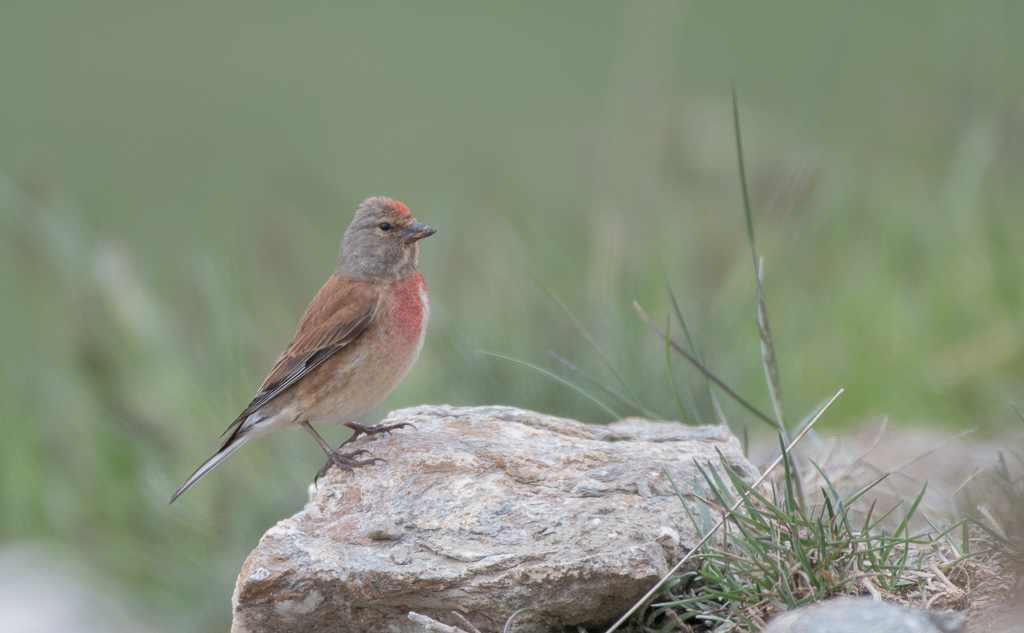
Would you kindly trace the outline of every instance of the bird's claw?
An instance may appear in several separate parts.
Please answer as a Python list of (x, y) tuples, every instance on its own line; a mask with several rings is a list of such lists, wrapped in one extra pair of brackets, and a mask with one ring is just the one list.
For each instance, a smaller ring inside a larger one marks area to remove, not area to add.
[(372, 465), (377, 462), (381, 462), (386, 461), (380, 458), (372, 458), (360, 460), (354, 459), (356, 456), (370, 452), (365, 449), (360, 449), (352, 452), (346, 453), (333, 452), (329, 457), (326, 463), (318, 471), (314, 479), (314, 483), (326, 475), (331, 466), (335, 466), (346, 471), (353, 472), (355, 467)]
[(348, 438), (341, 446), (346, 445), (353, 441), (361, 435), (371, 436), (386, 433), (390, 435), (393, 430), (405, 427), (411, 427), (415, 430), (419, 430), (412, 424), (407, 422), (403, 422), (391, 425), (379, 425), (369, 426), (353, 422), (344, 425), (353, 430), (353, 435)]
[(368, 453), (367, 449), (361, 449), (347, 453), (340, 453), (341, 448), (352, 442), (361, 435), (371, 436), (386, 433), (390, 435), (393, 430), (408, 427), (418, 430), (412, 423), (402, 422), (391, 425), (382, 425), (368, 426), (353, 422), (344, 424), (353, 430), (353, 435), (340, 445), (337, 450), (330, 454), (328, 459), (324, 466), (320, 468), (315, 477), (314, 483), (326, 475), (331, 466), (336, 466), (341, 469), (352, 472), (355, 467), (369, 465), (379, 462), (387, 462), (381, 458), (371, 458), (363, 460), (355, 460), (356, 456)]

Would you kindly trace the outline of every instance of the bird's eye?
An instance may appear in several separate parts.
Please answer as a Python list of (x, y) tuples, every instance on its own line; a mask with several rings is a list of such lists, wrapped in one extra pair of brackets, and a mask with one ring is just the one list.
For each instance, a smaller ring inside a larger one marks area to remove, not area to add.
[(379, 229), (386, 232), (391, 230), (392, 226), (389, 222), (383, 222), (378, 225)]

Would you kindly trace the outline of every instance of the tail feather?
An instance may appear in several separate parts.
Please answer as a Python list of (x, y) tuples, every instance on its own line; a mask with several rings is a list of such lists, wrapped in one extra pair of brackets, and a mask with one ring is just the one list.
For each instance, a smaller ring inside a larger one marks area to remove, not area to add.
[(169, 504), (173, 503), (178, 498), (218, 464), (238, 448), (249, 440), (252, 436), (248, 434), (243, 435), (236, 432), (214, 453), (192, 474), (170, 498)]

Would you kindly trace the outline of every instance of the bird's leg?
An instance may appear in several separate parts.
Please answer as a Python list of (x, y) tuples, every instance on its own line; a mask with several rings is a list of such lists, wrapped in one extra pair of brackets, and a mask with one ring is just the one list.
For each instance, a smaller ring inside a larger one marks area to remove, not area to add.
[(379, 425), (369, 426), (353, 422), (343, 424), (352, 429), (355, 433), (339, 446), (339, 450), (343, 446), (353, 441), (361, 435), (365, 435), (370, 436), (385, 433), (389, 434), (393, 430), (405, 427), (417, 428), (410, 423), (406, 422), (390, 425)]
[(330, 447), (327, 443), (311, 425), (307, 421), (303, 421), (299, 424), (311, 434), (327, 455), (328, 459), (324, 466), (318, 471), (314, 481), (318, 480), (326, 474), (327, 470), (333, 465), (345, 470), (352, 471), (355, 467), (367, 465), (371, 465), (378, 461), (384, 461), (378, 458), (372, 458), (361, 460), (353, 459), (359, 455), (369, 452), (364, 449), (357, 450), (349, 453), (340, 453)]

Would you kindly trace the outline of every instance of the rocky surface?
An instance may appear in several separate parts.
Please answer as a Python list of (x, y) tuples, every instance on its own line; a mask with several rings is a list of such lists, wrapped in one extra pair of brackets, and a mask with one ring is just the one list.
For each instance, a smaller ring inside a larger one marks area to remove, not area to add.
[(115, 594), (110, 583), (88, 567), (74, 548), (60, 546), (51, 541), (40, 539), (36, 541), (8, 541), (0, 545), (0, 631), (7, 633), (146, 633), (156, 630), (146, 625), (128, 609), (130, 602), (125, 596)]
[(758, 474), (742, 455), (737, 439), (724, 427), (692, 427), (629, 418), (604, 428), (506, 407), (456, 408), (439, 405), (392, 412), (385, 424), (407, 421), (418, 427), (354, 444), (387, 461), (346, 473), (333, 468), (302, 511), (270, 528), (243, 566), (234, 592), (234, 633), (262, 631), (423, 631), (408, 615), (412, 611), (455, 625), (463, 624), (451, 614), (455, 610), (483, 631), (500, 631), (512, 613), (530, 608), (531, 618), (516, 618), (516, 631), (542, 631), (554, 625), (600, 626), (614, 620), (659, 579), (698, 538), (666, 473), (691, 503), (690, 486), (697, 474), (694, 459), (721, 469), (720, 457), (750, 480)]
[(968, 633), (1024, 633), (1024, 600), (1018, 597), (1008, 604), (1003, 606), (992, 607), (982, 612), (970, 614), (967, 629)]
[(965, 617), (959, 614), (932, 611), (916, 610), (892, 603), (875, 601), (869, 597), (833, 598), (820, 603), (786, 612), (772, 619), (762, 631), (768, 633), (885, 633), (897, 631), (908, 633), (963, 633)]

